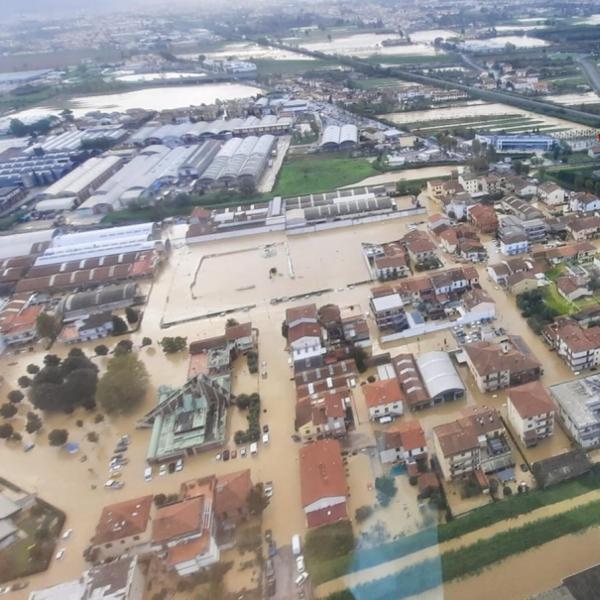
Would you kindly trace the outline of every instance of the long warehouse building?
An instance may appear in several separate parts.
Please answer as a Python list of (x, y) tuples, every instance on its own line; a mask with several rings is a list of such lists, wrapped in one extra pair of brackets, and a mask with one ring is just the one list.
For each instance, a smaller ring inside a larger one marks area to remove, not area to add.
[(204, 187), (218, 186), (230, 187), (247, 182), (256, 185), (264, 173), (276, 144), (276, 138), (272, 135), (265, 135), (260, 137), (252, 136), (244, 138), (233, 138), (226, 142), (199, 180)]
[(124, 159), (119, 156), (108, 155), (108, 156), (91, 158), (53, 184), (42, 193), (39, 197), (46, 198), (62, 198), (71, 196), (75, 197), (80, 201), (86, 200), (92, 193), (120, 169), (124, 163)]

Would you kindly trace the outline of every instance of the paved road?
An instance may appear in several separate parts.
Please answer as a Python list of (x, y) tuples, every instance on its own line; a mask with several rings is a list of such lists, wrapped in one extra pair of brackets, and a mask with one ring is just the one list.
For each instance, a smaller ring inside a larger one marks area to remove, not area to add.
[(589, 57), (580, 57), (577, 59), (590, 83), (597, 93), (600, 93), (600, 72), (595, 62)]

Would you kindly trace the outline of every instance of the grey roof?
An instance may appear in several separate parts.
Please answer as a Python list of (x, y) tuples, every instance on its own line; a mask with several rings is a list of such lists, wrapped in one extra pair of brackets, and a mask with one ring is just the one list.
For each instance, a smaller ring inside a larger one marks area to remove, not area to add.
[(564, 412), (578, 429), (585, 427), (590, 427), (597, 426), (600, 422), (600, 375), (592, 375), (587, 377), (550, 386), (549, 390)]
[(4, 520), (0, 520), (0, 542), (1, 542), (18, 531), (16, 527), (10, 520), (6, 519)]
[(0, 493), (0, 519), (4, 519), (11, 516), (19, 511), (21, 507), (6, 496)]
[(372, 197), (361, 199), (349, 199), (326, 205), (308, 208), (304, 210), (304, 214), (307, 221), (323, 219), (329, 219), (342, 216), (381, 210), (391, 210), (394, 205), (392, 199), (388, 197), (378, 198)]
[(531, 468), (534, 476), (539, 485), (543, 488), (578, 477), (590, 471), (592, 465), (586, 454), (583, 450), (577, 449), (572, 451), (566, 452), (540, 461), (533, 464)]
[(64, 310), (68, 312), (71, 311), (82, 310), (134, 298), (137, 293), (137, 284), (133, 283), (129, 283), (121, 285), (116, 285), (103, 288), (96, 291), (71, 294), (65, 299)]
[(449, 356), (446, 352), (438, 351), (433, 351), (418, 356), (416, 360), (421, 376), (429, 394), (432, 398), (449, 391), (461, 390), (464, 392), (465, 388)]

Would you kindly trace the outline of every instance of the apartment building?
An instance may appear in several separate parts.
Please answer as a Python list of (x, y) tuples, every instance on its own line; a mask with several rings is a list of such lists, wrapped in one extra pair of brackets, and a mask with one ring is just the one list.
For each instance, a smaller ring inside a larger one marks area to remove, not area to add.
[(594, 368), (600, 364), (600, 326), (585, 328), (570, 319), (548, 325), (544, 328), (542, 333), (544, 338), (565, 362), (573, 372), (577, 373), (583, 370)]
[(464, 345), (467, 364), (479, 388), (483, 392), (493, 391), (511, 386), (518, 385), (538, 380), (543, 373), (542, 365), (535, 357), (520, 336), (511, 336), (499, 343), (480, 341)]
[(472, 407), (463, 411), (461, 417), (455, 421), (434, 427), (433, 432), (433, 444), (438, 463), (445, 480), (450, 481), (475, 474), (485, 488), (485, 474), (498, 471), (514, 465), (511, 448), (507, 440), (507, 434), (498, 411), (492, 408)]
[(554, 424), (555, 406), (544, 386), (538, 380), (519, 386), (514, 387), (509, 390), (507, 396), (507, 411), (508, 419), (513, 429), (522, 443), (527, 447), (535, 446), (540, 441), (553, 435), (554, 431)]

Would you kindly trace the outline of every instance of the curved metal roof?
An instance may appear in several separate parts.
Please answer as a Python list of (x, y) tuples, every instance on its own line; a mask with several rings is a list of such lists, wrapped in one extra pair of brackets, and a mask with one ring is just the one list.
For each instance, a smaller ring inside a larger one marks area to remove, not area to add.
[(448, 391), (461, 390), (464, 392), (465, 388), (449, 356), (446, 352), (438, 351), (433, 351), (418, 356), (416, 360), (421, 376), (429, 394), (433, 398)]

